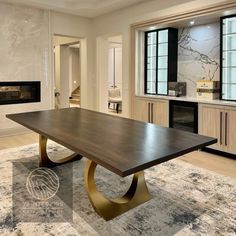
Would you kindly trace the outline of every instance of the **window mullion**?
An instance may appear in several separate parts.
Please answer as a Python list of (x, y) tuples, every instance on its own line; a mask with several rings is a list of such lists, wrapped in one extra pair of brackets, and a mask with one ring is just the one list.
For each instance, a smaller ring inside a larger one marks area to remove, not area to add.
[(156, 32), (156, 94), (158, 94), (158, 36), (159, 38), (158, 29)]

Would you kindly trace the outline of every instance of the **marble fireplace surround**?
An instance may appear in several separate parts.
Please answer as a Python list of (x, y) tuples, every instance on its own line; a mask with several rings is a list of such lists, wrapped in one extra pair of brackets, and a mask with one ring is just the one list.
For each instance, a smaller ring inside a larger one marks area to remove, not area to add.
[(51, 93), (52, 89), (52, 82), (50, 78), (50, 53), (49, 16), (49, 11), (45, 10), (11, 4), (5, 3), (0, 3), (0, 14), (1, 18), (0, 31), (0, 55), (4, 55), (0, 59), (0, 80), (2, 83), (11, 82), (18, 82), (22, 81), (29, 82), (40, 82), (41, 90), (41, 99), (37, 99), (39, 102), (0, 105), (0, 121), (1, 125), (0, 130), (0, 136), (10, 135), (12, 133), (16, 133), (27, 132), (24, 128), (5, 118), (6, 114), (42, 110), (50, 109), (53, 97)]

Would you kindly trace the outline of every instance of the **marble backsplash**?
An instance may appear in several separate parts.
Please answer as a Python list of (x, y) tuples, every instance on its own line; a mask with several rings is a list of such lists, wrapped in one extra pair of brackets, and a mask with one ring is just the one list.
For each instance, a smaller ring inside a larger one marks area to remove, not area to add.
[(220, 57), (220, 22), (209, 24), (179, 29), (178, 50), (178, 81), (183, 82), (187, 82), (187, 96), (196, 97), (196, 82), (201, 79), (212, 80), (218, 81), (220, 74), (220, 63), (219, 65)]
[(0, 3), (0, 77), (0, 81), (41, 81), (41, 102), (37, 103), (10, 105), (0, 105), (0, 120), (1, 126), (0, 130), (15, 127), (17, 124), (5, 118), (5, 115), (11, 113), (31, 111), (36, 110), (49, 109), (52, 100), (51, 91), (51, 84), (49, 76), (50, 71), (49, 50), (49, 13), (47, 10), (43, 10), (22, 6), (5, 3)]

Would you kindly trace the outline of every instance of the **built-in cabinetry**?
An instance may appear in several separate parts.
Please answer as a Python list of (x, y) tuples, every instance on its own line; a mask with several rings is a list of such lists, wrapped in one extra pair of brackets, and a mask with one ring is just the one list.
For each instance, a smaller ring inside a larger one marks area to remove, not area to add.
[(236, 107), (226, 106), (222, 106), (207, 104), (199, 104), (199, 134), (208, 136), (215, 137), (219, 140), (216, 144), (210, 146), (211, 148), (222, 151), (230, 153), (236, 154)]
[(145, 32), (145, 76), (144, 74), (145, 80), (145, 88), (144, 90), (145, 94), (151, 94), (168, 95), (168, 81), (177, 81), (177, 62), (178, 40), (178, 29), (172, 28), (164, 28), (166, 29), (161, 29), (150, 31)]
[(133, 119), (134, 119), (155, 124), (165, 127), (168, 127), (169, 121), (168, 115), (169, 113), (169, 103), (167, 100), (157, 99), (153, 100), (155, 99), (136, 98), (135, 100), (135, 104), (133, 112)]

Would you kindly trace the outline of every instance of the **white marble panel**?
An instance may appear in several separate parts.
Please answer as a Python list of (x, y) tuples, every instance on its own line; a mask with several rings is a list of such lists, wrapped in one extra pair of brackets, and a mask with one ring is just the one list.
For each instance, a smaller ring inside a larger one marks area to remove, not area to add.
[(196, 81), (201, 79), (212, 80), (219, 80), (219, 76), (220, 70), (219, 66), (220, 54), (220, 23), (217, 22), (206, 25), (197, 26), (186, 28), (179, 29), (178, 56), (178, 81), (187, 82), (187, 96), (196, 97)]
[(43, 10), (4, 3), (0, 3), (0, 81), (41, 81), (41, 102), (37, 103), (6, 105), (0, 105), (0, 121), (1, 125), (0, 129), (6, 129), (15, 127), (17, 124), (12, 122), (5, 118), (5, 115), (9, 113), (22, 112), (37, 110), (49, 109), (52, 101), (51, 90), (51, 82), (49, 76), (49, 27), (49, 13), (47, 10)]

